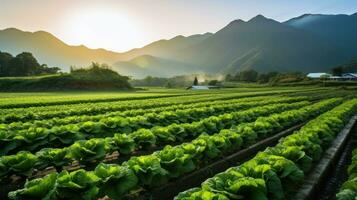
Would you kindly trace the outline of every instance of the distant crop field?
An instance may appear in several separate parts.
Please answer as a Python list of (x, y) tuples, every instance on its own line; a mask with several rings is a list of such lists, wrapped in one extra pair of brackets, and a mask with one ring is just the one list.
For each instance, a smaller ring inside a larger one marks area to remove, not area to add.
[(305, 180), (309, 180), (309, 173), (313, 171), (335, 140), (357, 112), (356, 91), (337, 88), (305, 87), (243, 87), (236, 88), (197, 91), (182, 89), (148, 88), (134, 92), (92, 92), (0, 93), (0, 199), (174, 199), (178, 200), (203, 199), (294, 199)]

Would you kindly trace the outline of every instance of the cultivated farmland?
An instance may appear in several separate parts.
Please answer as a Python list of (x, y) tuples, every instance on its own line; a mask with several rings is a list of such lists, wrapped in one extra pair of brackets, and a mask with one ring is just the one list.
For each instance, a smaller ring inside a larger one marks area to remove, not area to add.
[[(355, 127), (357, 108), (356, 94), (354, 90), (312, 87), (259, 87), (257, 88), (238, 88), (200, 91), (151, 89), (139, 92), (62, 94), (50, 93), (36, 94), (36, 98), (28, 93), (2, 93), (0, 107), (0, 199), (120, 199), (135, 199), (218, 200), (241, 199), (272, 200), (317, 198), (316, 188), (326, 191), (325, 196), (338, 196), (338, 200), (353, 199), (357, 196), (356, 182), (356, 150), (350, 156), (354, 143)], [(353, 162), (347, 170), (342, 164), (339, 168), (346, 174), (345, 179), (331, 172), (331, 168), (341, 161), (348, 162), (352, 157)], [(339, 182), (329, 180), (329, 176), (342, 182), (347, 181), (339, 190)], [(335, 185), (335, 192), (325, 189)], [(342, 157), (344, 151), (349, 152)]]

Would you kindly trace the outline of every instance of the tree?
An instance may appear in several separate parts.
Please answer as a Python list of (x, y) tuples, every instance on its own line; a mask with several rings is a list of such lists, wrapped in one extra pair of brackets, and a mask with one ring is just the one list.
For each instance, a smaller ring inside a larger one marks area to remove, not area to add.
[(225, 77), (225, 81), (233, 81), (233, 76), (231, 74), (227, 74)]
[(196, 76), (193, 83), (194, 86), (197, 86), (198, 84), (198, 80)]
[(166, 88), (173, 88), (173, 85), (168, 81), (165, 85)]
[(26, 76), (35, 75), (39, 73), (40, 69), (40, 65), (36, 59), (35, 59), (31, 53), (27, 52), (23, 52), (23, 53), (17, 55), (12, 61), (12, 70), (11, 69), (12, 75), (17, 76)]
[(43, 73), (48, 74), (54, 74), (58, 73), (61, 69), (57, 67), (49, 67), (45, 64), (42, 64), (41, 66)]
[(0, 76), (8, 76), (9, 66), (10, 68), (10, 63), (13, 58), (14, 57), (10, 54), (5, 52), (1, 52), (0, 50)]
[(24, 52), (19, 54), (15, 57), (8, 53), (2, 52), (0, 52), (0, 76), (4, 77), (5, 76), (29, 76), (43, 74), (50, 74), (57, 73), (60, 69), (56, 67), (55, 68), (51, 68), (46, 65), (45, 64), (41, 65), (39, 63), (36, 59), (32, 54), (28, 52)]
[(257, 79), (258, 83), (265, 83), (269, 82), (269, 79), (268, 74), (259, 74)]
[(237, 72), (233, 78), (232, 81), (240, 81), (240, 72)]
[(342, 66), (339, 66), (332, 69), (332, 74), (335, 76), (342, 76), (342, 74), (344, 70)]
[(254, 70), (244, 70), (246, 71), (241, 71), (239, 74), (239, 79), (240, 81), (251, 82), (256, 82), (257, 80), (258, 74), (259, 73)]
[(149, 85), (152, 85), (153, 79), (153, 77), (152, 76), (149, 76), (145, 77), (144, 81)]
[(279, 75), (279, 73), (277, 72), (269, 72), (265, 74), (259, 74), (257, 78), (257, 81), (260, 83), (266, 83), (270, 82), (273, 78)]
[(212, 86), (216, 86), (219, 82), (218, 80), (212, 80), (210, 81), (209, 81), (208, 85)]

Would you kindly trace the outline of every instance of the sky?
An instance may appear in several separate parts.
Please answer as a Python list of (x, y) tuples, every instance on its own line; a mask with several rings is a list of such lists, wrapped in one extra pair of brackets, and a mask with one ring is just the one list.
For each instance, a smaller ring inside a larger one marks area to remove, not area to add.
[(169, 39), (178, 35), (189, 35), (210, 32), (215, 32), (222, 28), (230, 22), (236, 19), (248, 20), (256, 15), (260, 14), (278, 21), (285, 21), (291, 18), (307, 13), (338, 14), (352, 14), (357, 12), (357, 0), (0, 0), (0, 29), (13, 27), (26, 31), (36, 31), (43, 30), (51, 33), (66, 43), (72, 45), (84, 45), (91, 48), (104, 48), (109, 50), (121, 52), (140, 47), (161, 39)]

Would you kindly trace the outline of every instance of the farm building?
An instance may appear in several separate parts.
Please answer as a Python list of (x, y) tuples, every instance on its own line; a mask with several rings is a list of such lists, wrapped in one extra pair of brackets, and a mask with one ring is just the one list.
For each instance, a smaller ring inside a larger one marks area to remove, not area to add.
[(308, 79), (309, 78), (316, 79), (322, 78), (320, 77), (325, 76), (330, 77), (331, 75), (332, 74), (324, 73), (311, 73), (307, 74)]
[(357, 80), (357, 73), (346, 73), (342, 75), (342, 78), (346, 80), (346, 79), (349, 80)]
[(343, 76), (334, 76), (330, 74), (326, 73), (310, 73), (306, 75), (308, 76), (306, 77), (314, 79), (319, 79), (323, 77), (324, 77), (331, 80), (338, 80), (342, 81), (349, 80), (357, 80), (357, 73), (345, 73), (341, 75)]
[(202, 86), (204, 85), (200, 86), (194, 85), (189, 87), (188, 86), (187, 90), (205, 90), (214, 89), (218, 89), (221, 87), (215, 86)]

